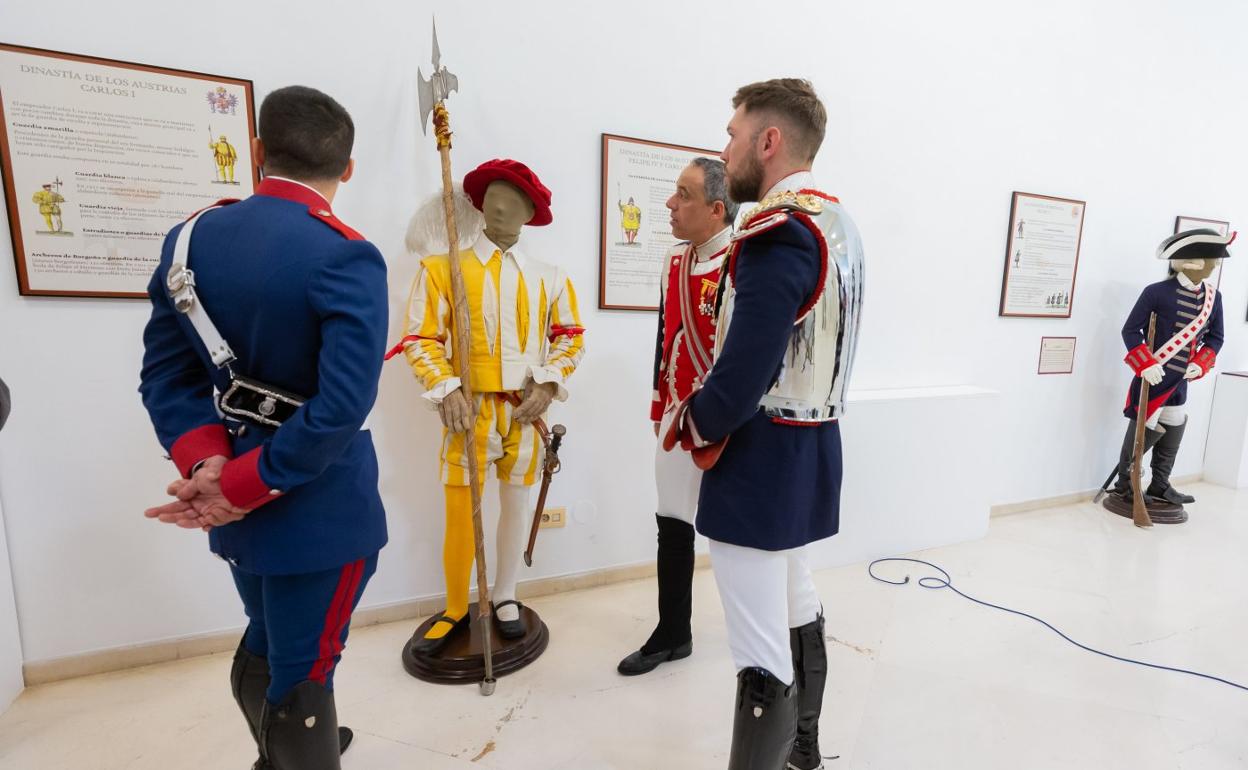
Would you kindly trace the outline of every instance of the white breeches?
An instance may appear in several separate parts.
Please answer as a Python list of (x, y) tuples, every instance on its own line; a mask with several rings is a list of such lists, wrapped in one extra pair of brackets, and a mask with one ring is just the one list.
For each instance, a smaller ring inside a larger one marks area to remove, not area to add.
[(808, 565), (806, 547), (783, 551), (769, 551), (738, 546), (712, 540), (710, 544), (710, 556), (725, 614), (730, 649), (737, 671), (751, 666), (764, 668), (785, 684), (793, 683), (794, 675), (789, 630), (815, 621), (822, 609)]

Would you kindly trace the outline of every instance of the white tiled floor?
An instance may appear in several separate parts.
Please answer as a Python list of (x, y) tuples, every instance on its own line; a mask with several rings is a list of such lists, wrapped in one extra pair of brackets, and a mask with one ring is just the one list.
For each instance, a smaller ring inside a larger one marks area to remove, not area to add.
[[(875, 583), (860, 564), (816, 575), (827, 611), (831, 673), (822, 726), (829, 769), (1123, 770), (1248, 768), (1248, 693), (1201, 680), (1126, 665), (1078, 651), (1031, 621), (975, 606), (949, 593)], [(725, 767), (734, 680), (712, 574), (700, 571), (695, 586), (695, 655), (643, 677), (623, 679), (614, 672), (615, 661), (646, 637), (653, 619), (653, 584), (631, 583), (532, 601), (552, 629), (552, 645), (538, 664), (501, 681), (494, 697), (482, 698), (474, 686), (439, 688), (404, 675), (398, 654), (415, 623), (375, 627), (353, 633), (338, 679), (340, 717), (358, 732), (344, 769), (720, 770)], [(1248, 495), (1204, 484), (1190, 489), (1200, 498), (1187, 525), (1142, 531), (1088, 503), (998, 519), (986, 540), (921, 553), (950, 571), (959, 587), (977, 597), (1039, 614), (1083, 642), (1122, 654), (1248, 682)], [(164, 770), (248, 767), (255, 753), (228, 691), (226, 654), (33, 688), (0, 719), (0, 766), (9, 770)]]

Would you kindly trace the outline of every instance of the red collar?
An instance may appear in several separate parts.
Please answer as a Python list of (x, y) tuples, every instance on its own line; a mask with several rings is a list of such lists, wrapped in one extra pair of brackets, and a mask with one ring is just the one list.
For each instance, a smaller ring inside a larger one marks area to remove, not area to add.
[(255, 189), (256, 194), (279, 198), (302, 204), (312, 209), (321, 209), (329, 211), (330, 205), (326, 199), (319, 193), (307, 186), (280, 178), (266, 177)]

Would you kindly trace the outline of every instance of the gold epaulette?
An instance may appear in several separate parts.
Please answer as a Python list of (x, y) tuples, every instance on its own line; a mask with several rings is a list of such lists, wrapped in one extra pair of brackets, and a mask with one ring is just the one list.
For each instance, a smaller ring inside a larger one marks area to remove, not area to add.
[(790, 190), (783, 190), (768, 196), (747, 213), (744, 221), (748, 222), (763, 213), (778, 211), (796, 211), (814, 216), (820, 214), (823, 208), (823, 200), (818, 196), (807, 193), (800, 193)]

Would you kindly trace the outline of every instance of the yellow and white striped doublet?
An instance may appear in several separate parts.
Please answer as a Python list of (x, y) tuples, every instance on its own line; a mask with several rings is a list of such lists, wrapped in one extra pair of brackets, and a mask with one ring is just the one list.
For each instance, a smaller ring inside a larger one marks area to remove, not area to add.
[[(584, 354), (583, 335), (575, 291), (570, 280), (560, 269), (526, 256), (516, 246), (503, 254), (483, 235), (471, 249), (459, 253), (471, 318), (471, 384), (474, 392), (522, 391), (528, 381), (557, 383), (559, 401), (567, 398), (565, 384)], [(428, 392), (424, 396), (435, 403), (460, 385), (452, 342), (453, 316), (449, 257), (441, 255), (423, 259), (409, 298), (403, 348), (409, 364)]]
[[(501, 482), (518, 485), (531, 486), (536, 482), (544, 459), (544, 447), (536, 427), (532, 424), (523, 425), (512, 418), (514, 407), (504, 393), (484, 393), (475, 395), (478, 411), (475, 423), (475, 436), (478, 466), (484, 470), (490, 462), (495, 464), (497, 477)], [(441, 456), (441, 479), (444, 485), (465, 487), (469, 484), (467, 460), (464, 450), (464, 437), (462, 433), (450, 433), (444, 429)], [(523, 394), (515, 393), (517, 399)]]

